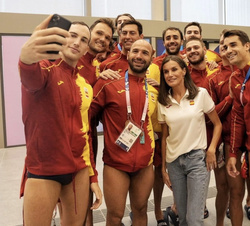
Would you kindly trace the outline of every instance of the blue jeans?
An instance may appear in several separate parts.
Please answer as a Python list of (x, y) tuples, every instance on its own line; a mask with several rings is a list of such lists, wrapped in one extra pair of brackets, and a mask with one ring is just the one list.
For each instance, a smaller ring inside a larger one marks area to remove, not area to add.
[(200, 149), (196, 150), (193, 150), (188, 153), (184, 154), (180, 156), (174, 161), (167, 164), (168, 171), (172, 186), (175, 202), (177, 206), (178, 215), (179, 215), (180, 226), (199, 226), (203, 225), (204, 217), (204, 210), (207, 194), (210, 177), (210, 172), (208, 172), (206, 168), (205, 155), (205, 151)]

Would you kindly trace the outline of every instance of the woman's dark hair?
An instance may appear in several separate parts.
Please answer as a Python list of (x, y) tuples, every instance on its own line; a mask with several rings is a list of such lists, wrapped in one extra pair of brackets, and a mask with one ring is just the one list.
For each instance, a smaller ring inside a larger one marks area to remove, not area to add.
[(196, 86), (191, 78), (190, 73), (186, 64), (184, 60), (181, 58), (175, 55), (170, 55), (166, 57), (165, 57), (163, 61), (161, 66), (160, 85), (159, 94), (158, 99), (159, 103), (165, 106), (171, 103), (169, 96), (169, 92), (171, 92), (171, 88), (166, 82), (164, 77), (163, 66), (170, 61), (175, 61), (183, 70), (184, 68), (186, 69), (186, 73), (184, 79), (184, 86), (188, 89), (189, 93), (188, 97), (186, 98), (189, 100), (191, 100), (195, 98), (199, 91), (197, 86)]

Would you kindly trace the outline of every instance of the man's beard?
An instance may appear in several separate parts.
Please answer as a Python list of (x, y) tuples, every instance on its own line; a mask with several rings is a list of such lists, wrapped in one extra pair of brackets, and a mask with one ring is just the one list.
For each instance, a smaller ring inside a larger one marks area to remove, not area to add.
[(139, 69), (138, 70), (135, 66), (134, 68), (133, 61), (134, 60), (128, 60), (129, 65), (131, 70), (136, 73), (142, 73), (146, 72), (150, 64), (151, 63), (146, 63), (145, 61), (141, 61), (145, 63), (143, 67)]
[(170, 48), (166, 48), (166, 51), (168, 55), (178, 55), (180, 50), (180, 47), (179, 47), (173, 52), (172, 52), (168, 49)]
[(102, 53), (106, 51), (104, 47), (102, 50), (101, 50), (97, 48), (95, 48), (95, 45), (89, 45), (89, 49), (91, 49), (95, 54)]
[(202, 62), (204, 61), (205, 55), (202, 56), (201, 55), (199, 59), (195, 61), (190, 61), (192, 60), (188, 59), (190, 63), (190, 64), (194, 65), (198, 65)]

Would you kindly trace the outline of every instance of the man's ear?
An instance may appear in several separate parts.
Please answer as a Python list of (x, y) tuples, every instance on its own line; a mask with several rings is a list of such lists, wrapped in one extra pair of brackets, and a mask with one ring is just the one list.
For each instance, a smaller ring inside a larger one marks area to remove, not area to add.
[(249, 52), (250, 50), (250, 43), (248, 41), (245, 45), (247, 51)]
[(207, 51), (207, 50), (206, 46), (204, 46), (203, 48), (204, 50), (205, 55)]
[(151, 58), (152, 57), (153, 57), (156, 51), (157, 50), (153, 49), (152, 54)]

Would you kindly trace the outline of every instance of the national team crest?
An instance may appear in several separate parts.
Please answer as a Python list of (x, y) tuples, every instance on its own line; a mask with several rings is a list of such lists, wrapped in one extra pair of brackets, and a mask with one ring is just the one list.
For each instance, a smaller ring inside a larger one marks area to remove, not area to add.
[(152, 102), (155, 102), (155, 95), (152, 93), (150, 93)]
[(84, 86), (84, 91), (86, 99), (87, 98), (89, 98), (89, 92), (87, 88), (85, 87)]

